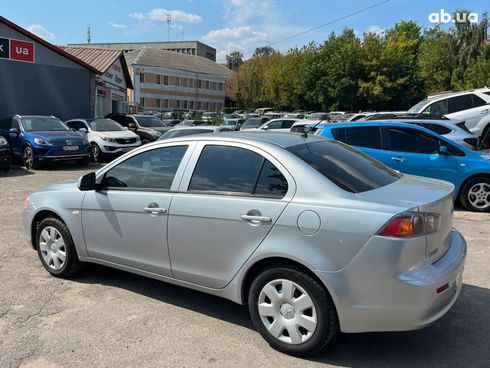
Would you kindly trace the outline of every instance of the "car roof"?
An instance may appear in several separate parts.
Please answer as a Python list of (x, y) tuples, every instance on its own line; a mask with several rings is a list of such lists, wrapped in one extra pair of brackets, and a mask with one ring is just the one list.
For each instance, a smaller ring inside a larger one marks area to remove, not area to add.
[(306, 143), (311, 143), (319, 141), (326, 141), (325, 137), (314, 136), (316, 135), (308, 135), (307, 139), (303, 135), (297, 134), (292, 134), (288, 132), (270, 132), (241, 131), (237, 132), (226, 132), (215, 134), (203, 134), (192, 136), (193, 135), (180, 138), (172, 138), (167, 141), (176, 140), (210, 140), (225, 141), (248, 142), (260, 142), (272, 144), (284, 148)]
[(173, 130), (171, 131), (178, 130), (185, 130), (194, 129), (192, 130), (200, 129), (204, 129), (208, 130), (211, 129), (215, 130), (219, 128), (220, 128), (220, 126), (208, 125), (199, 125), (195, 126), (176, 126), (170, 130)]
[(384, 126), (403, 127), (410, 128), (423, 131), (431, 134), (432, 135), (440, 135), (424, 127), (417, 125), (408, 123), (392, 121), (386, 121), (380, 120), (380, 121), (346, 122), (323, 123), (317, 127), (323, 129), (328, 128), (332, 129), (333, 128), (356, 127), (375, 126)]

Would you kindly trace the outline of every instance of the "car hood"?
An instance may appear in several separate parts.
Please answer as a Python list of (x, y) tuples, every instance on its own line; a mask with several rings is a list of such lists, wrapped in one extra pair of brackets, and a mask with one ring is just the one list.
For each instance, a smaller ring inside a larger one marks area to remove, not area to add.
[(173, 127), (140, 127), (139, 130), (148, 131), (156, 131), (165, 132), (171, 129)]
[(400, 179), (393, 183), (370, 191), (359, 193), (356, 195), (361, 199), (381, 204), (385, 204), (389, 206), (394, 206), (406, 209), (420, 209), (428, 204), (441, 200), (443, 198), (453, 194), (454, 190), (454, 185), (445, 181), (435, 179), (404, 174)]
[(59, 191), (79, 191), (78, 186), (78, 182), (70, 181), (68, 182), (60, 183), (56, 184), (52, 184), (44, 188), (37, 192)]
[(134, 133), (130, 131), (126, 130), (124, 131), (100, 131), (94, 132), (95, 134), (112, 138), (120, 138), (127, 139), (131, 138), (131, 139), (139, 137)]
[(34, 132), (29, 132), (29, 134), (34, 136), (41, 137), (47, 139), (54, 140), (61, 139), (59, 140), (65, 139), (71, 140), (78, 139), (85, 137), (82, 134), (71, 131), (62, 131), (64, 132), (58, 131), (32, 131)]

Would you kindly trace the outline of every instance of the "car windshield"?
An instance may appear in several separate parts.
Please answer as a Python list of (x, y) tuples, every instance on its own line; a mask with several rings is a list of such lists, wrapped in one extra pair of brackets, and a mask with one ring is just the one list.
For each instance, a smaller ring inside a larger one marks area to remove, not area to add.
[(63, 122), (58, 119), (54, 118), (46, 118), (40, 117), (38, 118), (26, 118), (22, 119), (22, 125), (26, 131), (66, 131), (70, 130)]
[(236, 125), (238, 122), (238, 120), (225, 120), (223, 124), (224, 125)]
[(379, 162), (347, 145), (337, 141), (321, 141), (312, 143), (305, 143), (287, 148), (287, 150), (293, 153), (339, 187), (347, 191), (354, 193), (359, 193), (375, 189), (392, 183), (401, 178), (400, 174)]
[(424, 99), (413, 106), (407, 111), (410, 113), (419, 113), (421, 109), (425, 106), (428, 101), (428, 99)]
[(109, 119), (101, 119), (99, 120), (95, 120), (90, 122), (90, 128), (94, 131), (120, 131), (124, 130), (122, 126), (116, 122), (113, 121)]
[(139, 125), (143, 127), (165, 127), (166, 125), (163, 121), (156, 117), (152, 116), (135, 116), (136, 119)]

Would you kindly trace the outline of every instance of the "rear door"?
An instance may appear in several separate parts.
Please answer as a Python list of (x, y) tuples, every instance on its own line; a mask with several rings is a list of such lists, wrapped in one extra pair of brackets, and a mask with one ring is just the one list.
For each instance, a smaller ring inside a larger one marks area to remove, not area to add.
[(389, 157), (388, 165), (404, 173), (434, 178), (448, 181), (454, 183), (455, 181), (458, 168), (458, 162), (453, 155), (442, 155), (438, 153), (440, 144), (439, 138), (423, 131), (407, 127), (389, 126), (382, 127), (386, 143), (387, 153)]
[(334, 138), (350, 145), (358, 149), (376, 159), (388, 165), (390, 164), (390, 159), (389, 154), (383, 149), (383, 145), (380, 127), (376, 126), (352, 126), (354, 127), (336, 128), (332, 129), (332, 133)]
[(245, 145), (219, 142), (200, 143), (189, 164), (177, 194), (173, 197), (169, 219), (169, 230), (168, 239), (173, 274), (176, 279), (213, 288), (221, 288), (225, 287), (270, 231), (291, 198), (295, 190), (294, 181), (278, 161), (265, 152)]
[(479, 121), (484, 117), (488, 115), (489, 111), (488, 106), (481, 106), (478, 104), (477, 95), (474, 99), (472, 94), (463, 95), (454, 97), (448, 99), (448, 117), (452, 118), (456, 118), (462, 120), (466, 122), (466, 126), (473, 132), (475, 129)]

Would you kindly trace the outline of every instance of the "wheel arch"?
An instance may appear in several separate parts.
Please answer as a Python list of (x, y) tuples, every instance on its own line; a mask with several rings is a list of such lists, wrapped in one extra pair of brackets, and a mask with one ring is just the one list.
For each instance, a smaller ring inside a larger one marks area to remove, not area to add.
[(247, 270), (242, 280), (241, 284), (240, 297), (242, 304), (247, 304), (248, 295), (251, 285), (256, 276), (263, 271), (269, 268), (278, 267), (285, 267), (299, 270), (305, 273), (311, 277), (321, 285), (322, 285), (331, 297), (338, 316), (339, 314), (339, 307), (337, 299), (331, 288), (314, 272), (307, 266), (295, 260), (289, 258), (278, 256), (270, 256), (259, 260), (252, 264)]
[(43, 209), (35, 214), (31, 223), (31, 242), (33, 249), (37, 250), (36, 243), (36, 239), (37, 231), (41, 222), (45, 219), (51, 217), (57, 218), (61, 221), (66, 224), (66, 223), (61, 217), (61, 216), (52, 210), (47, 209)]
[(490, 173), (477, 173), (469, 176), (462, 182), (459, 188), (457, 196), (457, 200), (461, 200), (460, 199), (462, 192), (463, 189), (468, 182), (474, 179), (481, 177), (485, 178), (490, 179)]

